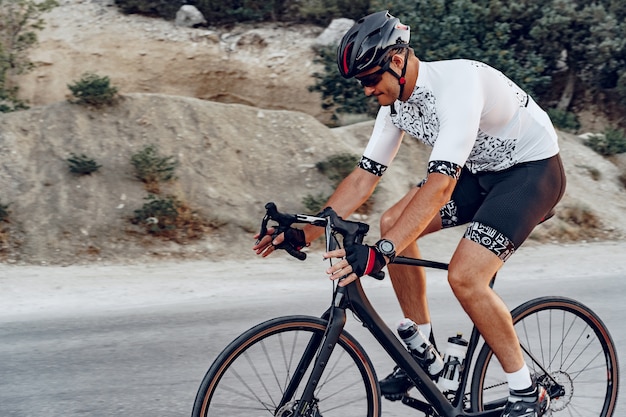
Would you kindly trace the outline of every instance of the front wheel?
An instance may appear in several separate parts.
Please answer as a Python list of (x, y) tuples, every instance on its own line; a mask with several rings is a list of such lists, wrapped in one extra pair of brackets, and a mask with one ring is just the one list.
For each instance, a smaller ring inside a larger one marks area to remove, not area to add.
[(192, 417), (215, 417), (264, 416), (293, 417), (297, 416), (316, 417), (380, 417), (380, 398), (376, 375), (370, 360), (358, 342), (347, 332), (342, 332), (315, 391), (313, 400), (304, 406), (299, 402), (325, 332), (328, 321), (319, 318), (304, 316), (289, 316), (269, 320), (250, 329), (229, 344), (216, 359), (203, 379), (195, 400)]
[[(527, 365), (540, 383), (547, 388), (551, 399), (550, 406), (544, 416), (578, 416), (609, 417), (613, 415), (617, 399), (618, 387), (618, 360), (611, 336), (599, 317), (583, 304), (571, 299), (560, 297), (541, 297), (527, 302), (514, 309), (511, 314)], [(478, 355), (472, 379), (471, 402), (473, 410), (480, 411), (502, 407), (507, 400), (508, 389), (503, 369), (486, 343)]]

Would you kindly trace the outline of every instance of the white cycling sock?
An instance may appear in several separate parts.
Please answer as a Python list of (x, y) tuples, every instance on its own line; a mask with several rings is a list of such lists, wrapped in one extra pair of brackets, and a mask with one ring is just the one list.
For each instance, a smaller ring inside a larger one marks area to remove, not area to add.
[(509, 390), (522, 391), (528, 390), (533, 384), (528, 367), (525, 362), (523, 366), (520, 370), (512, 373), (505, 373), (508, 384)]

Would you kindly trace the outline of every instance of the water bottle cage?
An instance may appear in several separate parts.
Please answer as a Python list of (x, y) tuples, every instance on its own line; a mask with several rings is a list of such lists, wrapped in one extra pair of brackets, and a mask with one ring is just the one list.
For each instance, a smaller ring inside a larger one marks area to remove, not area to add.
[[(435, 362), (435, 357), (433, 356), (429, 358), (425, 357), (427, 356), (425, 354), (423, 358), (419, 358), (423, 361), (424, 364), (429, 366), (430, 365)], [(422, 355), (417, 354), (420, 356)]]
[(435, 347), (429, 346), (421, 353), (416, 350), (410, 350), (411, 354), (417, 359), (421, 366), (425, 368), (427, 370), (429, 366), (435, 362), (437, 358), (434, 354), (430, 355), (426, 355), (432, 349)]
[(454, 359), (446, 362), (445, 361), (444, 367), (442, 371), (442, 377), (448, 379), (452, 379), (455, 375), (457, 369), (459, 370), (459, 374), (462, 373), (463, 369), (463, 365), (458, 359)]

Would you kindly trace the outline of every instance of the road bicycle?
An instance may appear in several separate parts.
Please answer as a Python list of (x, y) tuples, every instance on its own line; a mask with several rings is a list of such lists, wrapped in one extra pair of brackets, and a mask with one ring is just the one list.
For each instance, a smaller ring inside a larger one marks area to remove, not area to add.
[[(458, 389), (443, 392), (420, 366), (403, 343), (379, 316), (367, 298), (360, 279), (342, 287), (334, 285), (331, 305), (320, 317), (293, 315), (275, 318), (256, 325), (239, 336), (218, 355), (201, 382), (192, 411), (192, 417), (276, 416), (282, 417), (377, 417), (382, 415), (382, 400), (375, 370), (366, 352), (356, 339), (344, 329), (348, 309), (367, 328), (393, 361), (406, 372), (417, 388), (396, 399), (425, 416), (454, 417), (499, 417), (507, 400), (508, 389), (504, 373), (496, 357), (474, 326), (469, 339), (466, 356), (461, 366)], [(596, 314), (578, 301), (558, 296), (545, 296), (530, 300), (513, 309), (511, 313), (526, 362), (537, 381), (547, 389), (552, 400), (545, 416), (611, 417), (617, 402), (619, 366), (615, 348), (608, 330)], [(270, 220), (277, 234), (296, 224), (312, 224), (325, 228), (327, 251), (341, 246), (339, 235), (343, 236), (343, 246), (362, 242), (370, 226), (364, 223), (344, 220), (329, 207), (317, 216), (279, 213), (274, 203), (268, 203), (259, 236), (265, 236)], [(393, 263), (447, 270), (449, 264), (398, 256)], [(291, 255), (304, 259), (306, 254), (290, 248)], [(375, 278), (382, 279), (385, 274), (376, 274)]]

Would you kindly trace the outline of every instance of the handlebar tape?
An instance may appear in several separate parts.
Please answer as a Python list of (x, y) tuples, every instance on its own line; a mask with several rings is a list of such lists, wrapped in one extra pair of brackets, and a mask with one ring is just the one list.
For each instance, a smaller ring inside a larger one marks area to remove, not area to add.
[(371, 273), (367, 275), (378, 280), (383, 280), (385, 277), (385, 272), (383, 271), (378, 271), (380, 272), (372, 273)]

